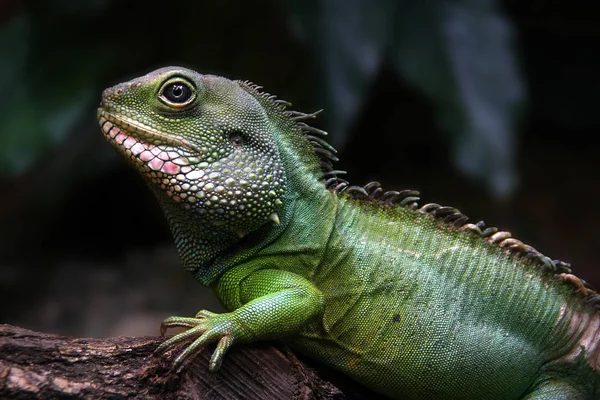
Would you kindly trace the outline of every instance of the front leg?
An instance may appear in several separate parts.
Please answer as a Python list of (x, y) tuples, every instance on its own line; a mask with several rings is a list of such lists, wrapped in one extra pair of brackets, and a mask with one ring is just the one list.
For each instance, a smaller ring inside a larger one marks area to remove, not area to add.
[(215, 292), (221, 301), (231, 312), (217, 314), (204, 310), (200, 311), (194, 318), (176, 317), (167, 318), (161, 325), (161, 335), (170, 327), (184, 327), (189, 329), (168, 339), (156, 349), (155, 354), (162, 353), (176, 344), (191, 338), (195, 338), (174, 361), (174, 367), (178, 367), (187, 358), (193, 354), (204, 344), (218, 342), (209, 364), (209, 370), (214, 371), (218, 370), (228, 349), (235, 343), (242, 343), (279, 338), (297, 333), (312, 319), (322, 315), (324, 304), (323, 296), (317, 287), (305, 278), (291, 272), (274, 269), (255, 269), (239, 266), (227, 272), (220, 278)]

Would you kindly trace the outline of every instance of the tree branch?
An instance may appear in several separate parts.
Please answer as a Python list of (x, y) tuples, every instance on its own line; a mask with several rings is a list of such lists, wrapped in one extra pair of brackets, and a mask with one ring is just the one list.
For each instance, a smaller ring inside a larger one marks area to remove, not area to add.
[(280, 348), (265, 344), (257, 344), (236, 346), (229, 353), (219, 372), (214, 374), (208, 372), (208, 360), (212, 351), (211, 345), (187, 362), (179, 371), (171, 371), (172, 356), (182, 349), (176, 348), (163, 357), (153, 357), (152, 353), (162, 339), (153, 337), (96, 339), (90, 338), (81, 339), (40, 333), (8, 325), (0, 325), (0, 398), (28, 399), (33, 398), (152, 399), (309, 399), (337, 400), (345, 398), (341, 391), (330, 383), (322, 380), (311, 370), (305, 366), (286, 347)]

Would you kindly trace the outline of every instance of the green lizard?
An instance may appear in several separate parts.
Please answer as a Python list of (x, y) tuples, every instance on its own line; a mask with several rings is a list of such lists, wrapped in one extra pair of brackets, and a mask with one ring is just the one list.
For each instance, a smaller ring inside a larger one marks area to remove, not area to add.
[(217, 371), (232, 344), (280, 338), (300, 352), (339, 369), (357, 381), (387, 396), (405, 399), (600, 399), (599, 376), (600, 295), (571, 272), (569, 264), (552, 260), (500, 230), (469, 222), (457, 209), (431, 204), (417, 206), (418, 191), (384, 192), (377, 183), (351, 187), (332, 166), (336, 151), (319, 136), (326, 134), (305, 123), (316, 115), (286, 110), (289, 104), (263, 92), (250, 82), (234, 81), (177, 67), (168, 67), (105, 90), (97, 117), (107, 139), (141, 173), (165, 211), (183, 264), (203, 284), (211, 287), (229, 312), (218, 314), (202, 309), (194, 318), (174, 317), (165, 319), (160, 331), (176, 326), (189, 329), (168, 339), (157, 350), (158, 354), (185, 340), (191, 342), (174, 361), (177, 366), (207, 343), (217, 343), (208, 368)]

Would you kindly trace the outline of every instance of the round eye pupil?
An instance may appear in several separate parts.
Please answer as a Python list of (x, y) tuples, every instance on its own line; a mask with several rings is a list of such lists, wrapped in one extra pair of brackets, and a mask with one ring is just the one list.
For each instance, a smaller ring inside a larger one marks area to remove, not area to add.
[(182, 96), (184, 91), (182, 85), (173, 85), (171, 91), (172, 95), (176, 98), (178, 98)]
[(192, 98), (193, 94), (192, 89), (187, 85), (183, 83), (179, 82), (175, 82), (166, 86), (163, 90), (161, 95), (164, 99), (170, 103), (177, 104), (184, 104), (188, 102)]

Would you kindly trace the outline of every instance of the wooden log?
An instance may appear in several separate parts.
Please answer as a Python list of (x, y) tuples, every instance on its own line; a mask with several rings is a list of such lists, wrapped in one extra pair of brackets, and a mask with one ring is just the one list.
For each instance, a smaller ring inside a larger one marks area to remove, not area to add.
[(316, 373), (302, 363), (286, 348), (263, 343), (235, 346), (228, 354), (218, 373), (209, 373), (207, 367), (209, 358), (214, 346), (209, 346), (187, 362), (177, 371), (170, 370), (174, 354), (181, 351), (181, 345), (160, 358), (151, 355), (162, 339), (157, 337), (123, 337), (104, 339), (76, 338), (40, 333), (9, 325), (0, 325), (0, 398), (21, 399), (64, 399), (237, 399), (305, 399), (340, 400), (345, 398), (344, 394), (334, 385), (319, 378)]

